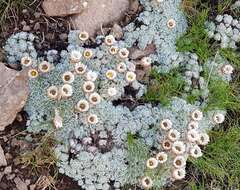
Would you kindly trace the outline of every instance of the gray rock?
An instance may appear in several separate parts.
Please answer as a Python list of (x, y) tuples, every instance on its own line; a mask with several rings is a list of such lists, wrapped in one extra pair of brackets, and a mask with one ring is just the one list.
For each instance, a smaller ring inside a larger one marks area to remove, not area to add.
[(19, 190), (28, 190), (28, 188), (27, 184), (18, 177), (17, 176), (14, 180), (15, 184), (16, 184), (16, 188)]
[(7, 166), (4, 170), (5, 175), (6, 174), (10, 174), (12, 171), (12, 166)]
[(25, 71), (17, 72), (19, 71), (12, 70), (8, 68), (2, 63), (0, 63), (0, 116), (1, 114), (0, 123), (0, 131), (5, 129), (5, 127), (13, 122), (17, 114), (23, 107), (24, 106), (28, 96), (29, 91), (28, 84), (28, 79), (27, 72)]
[(36, 186), (37, 185), (33, 184), (29, 186), (30, 190), (35, 190)]
[(34, 26), (33, 30), (34, 29), (35, 30), (39, 30), (40, 28), (40, 23), (38, 21)]
[(120, 40), (123, 36), (123, 31), (121, 27), (122, 26), (117, 25), (119, 24), (114, 24), (114, 25), (111, 31), (111, 34), (114, 35), (117, 40)]
[(77, 14), (81, 13), (84, 9), (84, 0), (44, 0), (42, 4), (42, 6), (45, 12), (48, 16), (66, 16), (70, 15)]
[(128, 9), (130, 4), (128, 0), (117, 0), (113, 1), (105, 0), (98, 1), (100, 0), (92, 0), (88, 2), (88, 4), (87, 9), (84, 10), (82, 14), (78, 14), (73, 16), (71, 20), (73, 23), (74, 28), (79, 30), (88, 32), (90, 36), (94, 36), (96, 34), (97, 30), (100, 30), (103, 26), (108, 24), (119, 20), (125, 13)]
[(62, 41), (66, 41), (68, 37), (69, 36), (65, 33), (63, 33), (59, 35), (59, 37)]
[(0, 144), (0, 166), (6, 166), (7, 164), (6, 158), (5, 157), (4, 152)]
[(24, 25), (22, 30), (26, 32), (27, 32), (31, 30), (31, 27), (27, 25)]

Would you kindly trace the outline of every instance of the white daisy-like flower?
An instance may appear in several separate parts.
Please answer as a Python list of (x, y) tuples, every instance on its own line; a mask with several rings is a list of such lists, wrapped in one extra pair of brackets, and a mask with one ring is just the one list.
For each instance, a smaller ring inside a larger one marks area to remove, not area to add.
[(152, 169), (153, 169), (157, 168), (158, 164), (158, 160), (157, 159), (152, 157), (153, 158), (149, 158), (146, 163), (147, 167), (147, 168)]
[(203, 119), (203, 115), (202, 111), (198, 110), (194, 110), (191, 114), (192, 119), (195, 121), (199, 121)]
[(104, 41), (106, 45), (111, 46), (115, 43), (115, 39), (113, 35), (109, 35), (105, 37), (105, 41)]
[(67, 84), (64, 84), (60, 89), (60, 93), (61, 97), (66, 98), (71, 97), (73, 93), (73, 89), (71, 85)]
[(84, 74), (86, 72), (87, 66), (81, 63), (76, 63), (75, 66), (75, 72), (80, 75)]
[(165, 131), (167, 131), (171, 129), (172, 127), (172, 123), (170, 119), (163, 119), (160, 123), (161, 130), (162, 129)]
[(199, 132), (197, 130), (193, 129), (192, 129), (188, 131), (187, 134), (187, 140), (192, 143), (193, 143), (199, 140), (200, 136), (199, 137)]
[(146, 176), (147, 177), (143, 177), (141, 180), (141, 183), (144, 189), (149, 189), (153, 186), (153, 182), (151, 178)]
[(166, 139), (164, 141), (163, 139), (162, 146), (164, 150), (171, 150), (172, 146), (172, 142), (170, 140)]
[(126, 73), (126, 81), (130, 83), (135, 81), (136, 79), (136, 74), (133, 72), (130, 71)]
[(87, 122), (90, 124), (97, 124), (99, 120), (98, 119), (97, 115), (95, 114), (90, 114), (87, 118)]
[(175, 141), (179, 139), (180, 138), (180, 134), (177, 130), (173, 129), (169, 129), (171, 130), (168, 132), (168, 138), (169, 140), (174, 142)]
[(225, 116), (221, 113), (217, 113), (213, 115), (213, 119), (214, 123), (219, 124), (223, 123), (225, 119)]
[(172, 146), (172, 150), (174, 154), (178, 155), (182, 154), (186, 151), (186, 147), (184, 143), (181, 141), (175, 141)]
[(76, 63), (80, 62), (80, 61), (82, 57), (82, 55), (80, 51), (74, 50), (72, 52), (71, 50), (70, 57), (70, 62), (72, 63)]
[(50, 86), (47, 90), (47, 96), (51, 99), (55, 100), (58, 99), (59, 95), (58, 88), (57, 86)]
[(176, 156), (173, 162), (174, 167), (178, 169), (181, 168), (183, 168), (186, 164), (186, 160), (184, 156)]
[(127, 69), (127, 67), (125, 63), (124, 62), (120, 62), (117, 66), (117, 71), (120, 73), (124, 73)]
[(92, 71), (88, 71), (86, 74), (86, 79), (89, 81), (94, 81), (92, 82), (96, 81), (96, 80), (98, 76), (97, 72)]
[(50, 67), (51, 67), (50, 63), (46, 61), (44, 61), (40, 63), (38, 67), (39, 71), (43, 73), (46, 73), (50, 71)]
[(222, 74), (229, 75), (231, 75), (233, 73), (234, 69), (232, 66), (233, 65), (227, 64), (223, 66), (222, 65), (221, 70)]
[(119, 49), (117, 46), (111, 46), (109, 49), (109, 53), (112, 55), (116, 55), (118, 53)]
[(79, 101), (78, 102), (76, 106), (77, 111), (82, 112), (87, 112), (88, 111), (90, 106), (89, 105), (88, 101), (83, 99)]
[(35, 69), (29, 69), (28, 73), (28, 77), (32, 79), (34, 79), (38, 77), (39, 75), (38, 71)]
[(91, 49), (87, 49), (85, 50), (84, 50), (83, 54), (84, 58), (88, 59), (92, 58), (93, 54), (93, 51)]
[(89, 102), (94, 105), (96, 105), (100, 103), (101, 101), (101, 97), (98, 93), (94, 92), (95, 93), (90, 94), (89, 98)]
[(169, 19), (167, 23), (167, 27), (170, 29), (171, 29), (175, 28), (176, 24), (176, 21), (173, 19)]
[(106, 76), (108, 80), (114, 80), (116, 78), (117, 74), (115, 70), (109, 70), (106, 72)]
[(129, 51), (125, 48), (123, 48), (119, 50), (119, 57), (123, 59), (124, 59), (128, 58), (129, 54)]
[(191, 149), (190, 147), (190, 156), (194, 158), (198, 158), (202, 156), (203, 155), (201, 149), (198, 145), (194, 145)]
[(197, 144), (203, 145), (207, 145), (209, 143), (210, 139), (207, 133), (201, 133), (200, 135), (199, 133), (199, 138), (197, 142), (199, 143)]
[(80, 31), (79, 38), (82, 42), (83, 41), (87, 41), (89, 38), (89, 34), (85, 31), (81, 32)]
[(181, 180), (181, 179), (185, 178), (186, 173), (185, 169), (181, 168), (179, 169), (174, 169), (172, 173), (172, 175), (173, 179), (177, 180)]
[(95, 89), (95, 84), (91, 81), (86, 81), (85, 83), (84, 81), (83, 87), (83, 91), (86, 93), (92, 93)]
[(74, 82), (75, 78), (74, 74), (72, 72), (68, 71), (64, 73), (63, 72), (62, 78), (63, 82), (67, 84), (70, 84)]
[(164, 152), (159, 152), (156, 156), (156, 158), (160, 164), (162, 164), (166, 162), (168, 158), (168, 155)]
[(189, 122), (188, 126), (188, 130), (189, 130), (196, 129), (194, 130), (198, 129), (199, 125), (197, 121), (193, 121)]
[(152, 61), (150, 57), (143, 57), (141, 60), (141, 64), (145, 67), (146, 67), (150, 66)]
[(27, 67), (31, 66), (33, 62), (32, 61), (31, 57), (27, 56), (23, 57), (21, 59), (21, 65)]

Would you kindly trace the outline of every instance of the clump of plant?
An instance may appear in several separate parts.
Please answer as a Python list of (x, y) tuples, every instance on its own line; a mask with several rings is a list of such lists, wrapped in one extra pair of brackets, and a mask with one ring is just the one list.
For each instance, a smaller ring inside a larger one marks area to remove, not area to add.
[(206, 10), (202, 10), (201, 12), (196, 13), (196, 15), (189, 16), (189, 21), (190, 26), (187, 32), (177, 40), (176, 47), (177, 45), (177, 51), (184, 52), (189, 52), (196, 53), (201, 61), (206, 61), (212, 54), (212, 50), (210, 45), (210, 41), (208, 37), (208, 35), (205, 28), (205, 22), (207, 21), (209, 12), (206, 8)]
[(127, 137), (127, 147), (128, 151), (127, 152), (127, 159), (129, 163), (128, 167), (128, 171), (127, 175), (129, 175), (129, 178), (127, 178), (132, 180), (127, 183), (133, 184), (138, 182), (138, 178), (142, 176), (143, 175), (142, 171), (144, 171), (145, 167), (145, 163), (149, 155), (149, 148), (140, 140), (136, 136), (129, 133)]
[(220, 55), (222, 56), (233, 65), (237, 67), (238, 68), (240, 68), (240, 53), (238, 51), (228, 48), (226, 49), (220, 49)]
[(217, 10), (218, 14), (223, 14), (227, 11), (230, 11), (231, 5), (236, 1), (234, 0), (219, 0), (217, 6)]
[[(14, 13), (19, 12), (22, 8), (27, 7), (30, 3), (34, 2), (30, 0), (1, 0), (0, 3), (0, 23), (2, 24), (7, 19)], [(19, 15), (17, 14), (16, 14), (14, 15)]]
[(234, 89), (226, 82), (222, 80), (216, 79), (209, 81), (209, 92), (208, 102), (206, 108), (206, 110), (211, 110), (215, 108), (224, 109), (236, 110), (240, 109), (240, 106), (239, 97), (234, 94)]
[(222, 130), (218, 131), (212, 131), (210, 134), (211, 138), (211, 142), (204, 151), (203, 157), (197, 160), (191, 160), (192, 164), (202, 173), (204, 178), (211, 177), (214, 181), (214, 179), (218, 182), (221, 187), (225, 187), (237, 189), (239, 188), (240, 181), (239, 177), (240, 169), (240, 129), (237, 123), (236, 125), (226, 131)]
[(56, 166), (57, 160), (58, 160), (54, 152), (54, 148), (57, 143), (57, 142), (54, 138), (52, 133), (46, 133), (45, 135), (40, 137), (39, 139), (37, 138), (39, 141), (33, 148), (32, 150), (26, 151), (28, 152), (22, 154), (19, 159), (21, 164), (22, 164), (27, 167), (30, 167), (33, 172), (38, 175), (41, 174), (42, 171), (46, 170), (48, 171), (54, 169), (54, 171), (55, 175), (57, 171)]
[(150, 74), (150, 76), (148, 88), (146, 93), (144, 97), (145, 101), (150, 102), (154, 102), (152, 103), (158, 102), (164, 105), (168, 105), (171, 101), (171, 97), (176, 96), (180, 96), (183, 91), (184, 85), (185, 83), (183, 78), (178, 70), (174, 70), (169, 73), (165, 74), (161, 74), (157, 72), (157, 71), (153, 69)]

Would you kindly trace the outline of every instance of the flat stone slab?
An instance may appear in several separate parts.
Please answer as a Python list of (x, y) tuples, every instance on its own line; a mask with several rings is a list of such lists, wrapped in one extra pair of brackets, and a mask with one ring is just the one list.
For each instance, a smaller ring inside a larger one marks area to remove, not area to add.
[(47, 15), (50, 16), (67, 16), (75, 14), (77, 14), (81, 13), (84, 9), (84, 5), (83, 3), (87, 1), (81, 0), (44, 0), (42, 4), (42, 7)]
[(85, 10), (80, 14), (72, 16), (72, 22), (75, 29), (88, 32), (90, 36), (94, 36), (97, 30), (101, 29), (102, 26), (106, 25), (115, 21), (117, 21), (123, 17), (125, 13), (129, 8), (130, 5), (129, 0), (93, 0), (89, 1), (87, 6)]
[(5, 157), (4, 152), (0, 144), (0, 168), (2, 166), (6, 166), (7, 164), (6, 158)]
[(11, 124), (14, 120), (18, 112), (20, 112), (26, 103), (29, 92), (28, 81), (28, 77), (25, 70), (20, 72), (7, 68), (4, 64), (0, 62), (0, 113), (1, 117), (0, 118), (0, 131), (4, 130), (7, 125)]

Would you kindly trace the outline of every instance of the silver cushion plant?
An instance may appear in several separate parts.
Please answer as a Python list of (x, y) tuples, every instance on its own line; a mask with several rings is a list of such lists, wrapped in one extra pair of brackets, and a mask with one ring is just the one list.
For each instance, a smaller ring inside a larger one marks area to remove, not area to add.
[[(188, 52), (182, 53), (176, 52), (175, 42), (177, 38), (187, 30), (187, 21), (179, 8), (181, 0), (141, 0), (144, 10), (137, 19), (138, 24), (133, 22), (124, 28), (124, 39), (117, 42), (112, 35), (96, 37), (96, 48), (84, 48), (89, 42), (89, 37), (87, 33), (82, 31), (71, 31), (68, 36), (69, 42), (68, 48), (59, 53), (53, 50), (46, 52), (46, 58), (38, 57), (34, 45), (34, 35), (22, 32), (9, 38), (5, 46), (9, 64), (20, 62), (23, 69), (27, 69), (29, 75), (31, 92), (25, 109), (29, 115), (28, 131), (35, 133), (42, 131), (54, 131), (55, 136), (60, 142), (55, 149), (58, 160), (59, 171), (69, 176), (78, 182), (82, 189), (91, 190), (121, 189), (126, 184), (135, 185), (147, 189), (152, 187), (157, 189), (176, 180), (184, 179), (186, 173), (185, 169), (188, 156), (196, 159), (202, 155), (201, 146), (205, 145), (210, 141), (207, 133), (212, 127), (223, 122), (225, 117), (225, 110), (200, 111), (207, 102), (208, 92), (208, 84), (201, 75), (203, 68), (199, 63), (197, 55)], [(136, 100), (142, 97), (148, 87), (136, 80), (136, 62), (129, 59), (129, 53), (128, 49), (137, 43), (138, 48), (144, 49), (148, 44), (153, 43), (156, 47), (156, 53), (142, 59), (141, 64), (145, 66), (151, 64), (160, 72), (169, 72), (174, 68), (181, 68), (183, 77), (186, 83), (182, 97), (173, 97), (169, 106), (146, 104), (140, 104), (131, 109), (121, 104), (121, 99), (127, 95)], [(206, 63), (208, 69), (214, 76), (226, 81), (230, 81), (233, 68), (221, 56), (217, 55)], [(203, 102), (196, 101), (192, 106), (185, 99), (188, 93), (194, 89), (200, 90)], [(194, 86), (192, 78), (196, 79), (199, 85)], [(129, 94), (128, 87), (135, 93)]]

